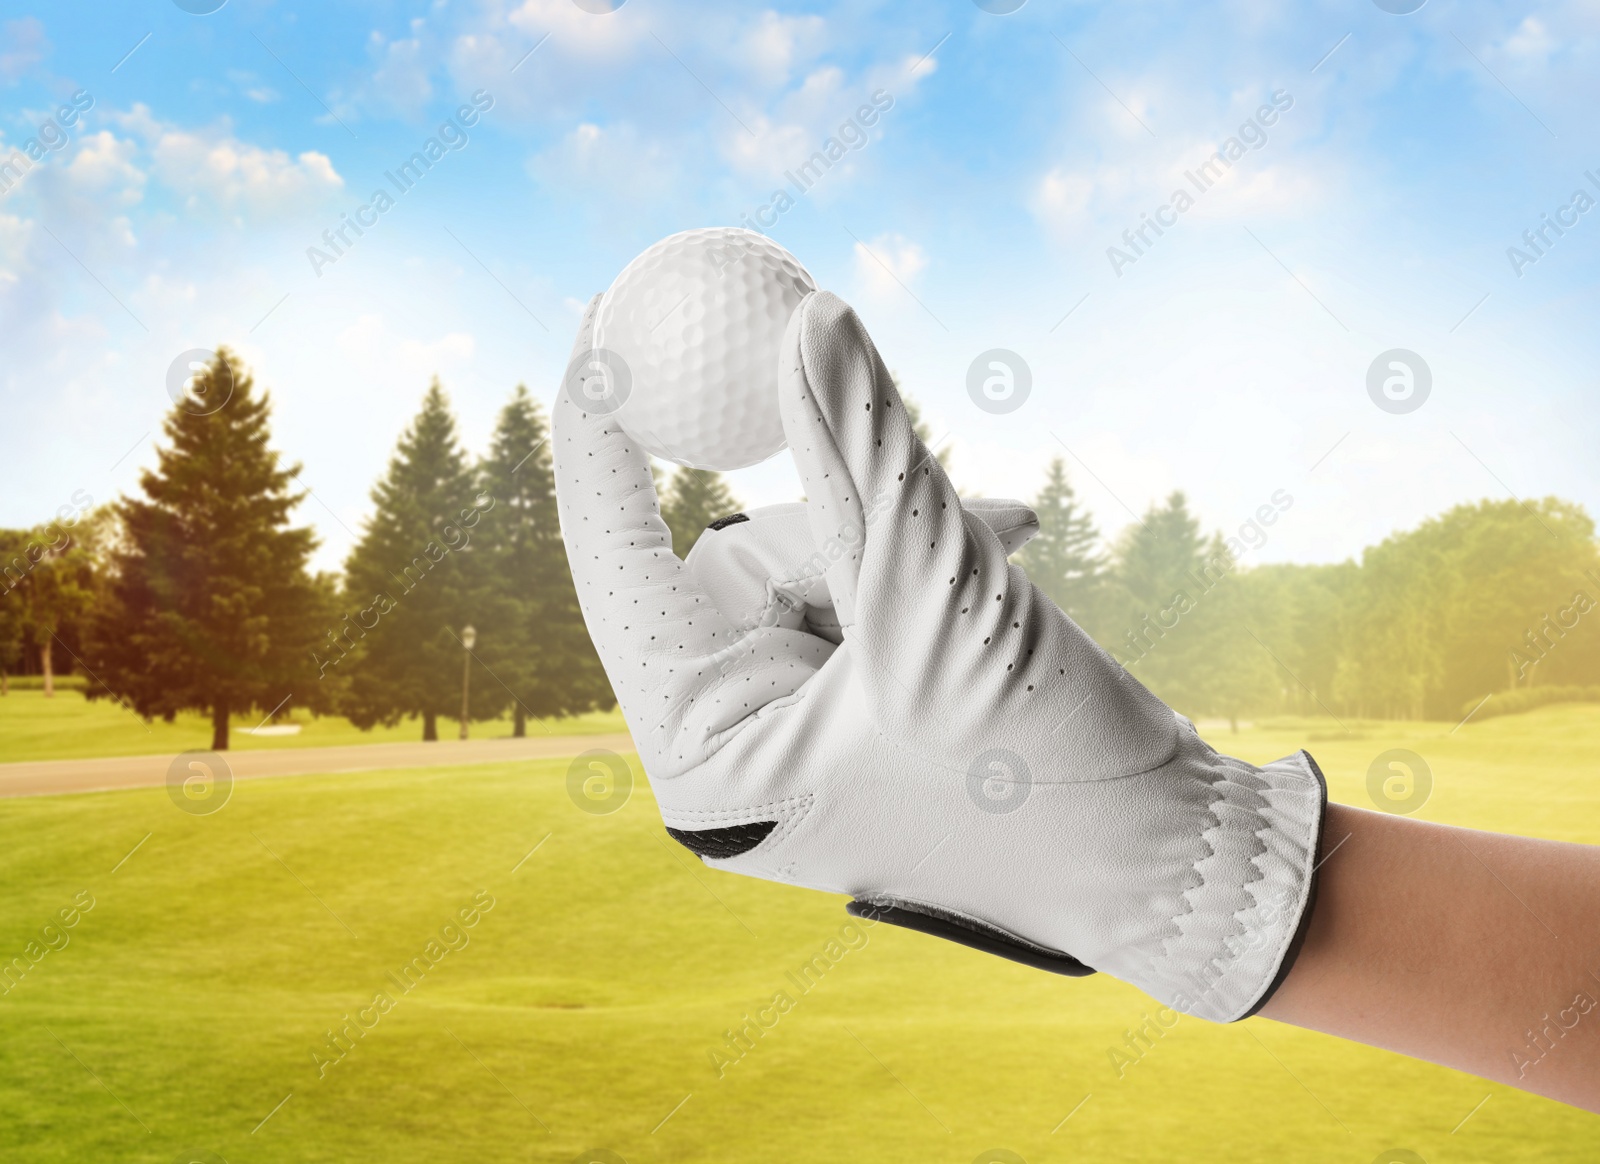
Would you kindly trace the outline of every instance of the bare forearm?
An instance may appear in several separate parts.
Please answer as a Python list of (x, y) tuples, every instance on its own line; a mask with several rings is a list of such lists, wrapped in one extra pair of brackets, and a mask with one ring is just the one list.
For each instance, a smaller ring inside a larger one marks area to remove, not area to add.
[(1432, 1061), (1600, 1112), (1600, 848), (1473, 831), (1330, 804), (1323, 836), (1318, 895), (1303, 948), (1289, 974), (1261, 1015)]

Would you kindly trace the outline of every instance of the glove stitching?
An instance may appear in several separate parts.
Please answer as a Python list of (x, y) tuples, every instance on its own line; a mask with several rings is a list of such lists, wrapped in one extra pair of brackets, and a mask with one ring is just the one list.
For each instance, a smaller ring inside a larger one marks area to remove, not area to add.
[[(1222, 799), (1233, 807), (1254, 815), (1259, 824), (1250, 831), (1258, 849), (1247, 858), (1251, 873), (1237, 887), (1247, 901), (1232, 912), (1227, 932), (1207, 940), (1224, 944), (1250, 929), (1239, 915), (1261, 908), (1266, 899), (1256, 889), (1270, 881), (1303, 887), (1307, 878), (1306, 863), (1310, 850), (1298, 840), (1298, 829), (1287, 826), (1295, 815), (1284, 811), (1261, 792), (1286, 792), (1295, 796), (1295, 789), (1280, 788), (1262, 774), (1269, 767), (1275, 774), (1301, 776), (1315, 784), (1298, 755), (1258, 768), (1233, 758), (1221, 756), (1208, 746), (1207, 766), (1215, 772), (1204, 776), (1218, 794), (1208, 802), (1205, 814), (1215, 823), (1201, 831), (1201, 838), (1212, 856), (1217, 849), (1211, 842), (1225, 827), (1220, 817), (1210, 808)], [(1216, 989), (1225, 981), (1227, 970), (1200, 996), (1213, 995), (1214, 1009), (1229, 1016), (1245, 1008), (1267, 983), (1249, 983), (1243, 988), (1251, 997), (1238, 1001), (1238, 988), (1231, 992)], [(1168, 976), (1157, 971), (1157, 964), (1173, 965), (1172, 944), (1192, 935), (1179, 930), (1161, 939), (1160, 953), (1150, 958), (1146, 968), (1151, 981), (1164, 982)], [(1267, 966), (1278, 966), (1297, 929), (1295, 925), (1283, 926)], [(1184, 889), (1181, 896), (1184, 909), (1173, 921), (1196, 911), (1191, 895), (1207, 884), (1196, 863), (1197, 883)], [(1262, 839), (1266, 835), (1275, 835), (1294, 849), (1295, 857), (1281, 857)], [(1287, 867), (1282, 875), (1269, 875), (1268, 865), (1279, 861)], [(1249, 794), (1246, 798), (1227, 795), (1228, 786)], [(1207, 965), (1218, 955), (1212, 954), (1201, 961)]]
[[(701, 810), (675, 810), (670, 815), (674, 823), (704, 823), (717, 821), (748, 820), (758, 816), (780, 813), (794, 806), (808, 807), (814, 798), (813, 794), (804, 793), (768, 803), (733, 809)], [(663, 819), (669, 815), (663, 812)]]
[(815, 799), (813, 794), (805, 793), (768, 804), (741, 809), (717, 810), (691, 810), (672, 813), (674, 820), (668, 821), (664, 812), (663, 819), (665, 824), (692, 823), (748, 823), (758, 819), (777, 818), (777, 826), (754, 848), (730, 860), (742, 859), (772, 848), (792, 834), (800, 822), (808, 816)]

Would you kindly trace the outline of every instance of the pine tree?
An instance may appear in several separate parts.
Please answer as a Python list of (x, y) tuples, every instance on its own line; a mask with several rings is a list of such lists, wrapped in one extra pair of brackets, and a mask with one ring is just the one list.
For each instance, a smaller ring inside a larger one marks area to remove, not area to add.
[(1107, 647), (1151, 690), (1187, 715), (1218, 714), (1236, 722), (1242, 712), (1269, 705), (1278, 684), (1271, 657), (1250, 632), (1251, 612), (1235, 559), (1220, 534), (1205, 538), (1181, 491), (1172, 493), (1163, 505), (1149, 507), (1142, 521), (1126, 531), (1117, 546), (1112, 569), (1114, 619), (1108, 622)]
[(1035, 586), (1092, 635), (1098, 630), (1104, 609), (1105, 558), (1096, 550), (1100, 538), (1090, 516), (1082, 509), (1066, 476), (1063, 459), (1055, 457), (1049, 465), (1046, 482), (1033, 504), (1040, 521), (1040, 531), (1019, 553), (1018, 560)]
[(495, 498), (477, 494), (447, 398), (435, 378), (414, 421), (401, 437), (385, 475), (371, 493), (376, 508), (346, 564), (345, 613), (319, 649), (318, 666), (322, 675), (334, 668), (347, 686), (342, 703), (349, 719), (364, 730), (378, 723), (392, 726), (405, 716), (421, 716), (424, 741), (437, 740), (437, 717), (459, 712), (462, 695), (464, 648), (460, 633), (475, 618), (483, 581), (475, 542), (481, 520), (495, 508)]
[(741, 506), (731, 492), (722, 474), (712, 471), (679, 467), (669, 480), (661, 506), (662, 515), (672, 534), (674, 552), (680, 559), (686, 559), (692, 547), (710, 523), (738, 512)]
[(1195, 614), (1211, 588), (1231, 567), (1230, 562), (1208, 563), (1198, 520), (1192, 515), (1182, 492), (1173, 492), (1162, 506), (1151, 505), (1141, 521), (1127, 529), (1117, 544), (1111, 574), (1114, 590), (1107, 607), (1113, 612), (1106, 624), (1106, 646), (1143, 682), (1169, 702), (1191, 707), (1195, 689), (1193, 658), (1199, 639)]
[(214, 751), (229, 747), (229, 714), (273, 710), (287, 697), (313, 710), (326, 706), (306, 660), (328, 614), (327, 595), (306, 570), (316, 540), (312, 529), (289, 527), (290, 513), (304, 497), (290, 490), (299, 467), (285, 468), (269, 446), (270, 400), (231, 353), (222, 349), (196, 382), (193, 399), (225, 403), (203, 414), (185, 400), (171, 410), (162, 430), (172, 445), (158, 450), (158, 467), (142, 474), (140, 484), (148, 500), (124, 499), (115, 507), (123, 529), (108, 557), (108, 581), (85, 644), (89, 668), (104, 685), (90, 685), (88, 696), (117, 698), (147, 718), (158, 715), (170, 721), (179, 710), (198, 709), (211, 713)]
[(572, 714), (614, 702), (581, 616), (559, 526), (547, 425), (539, 406), (520, 385), (500, 415), (489, 453), (478, 469), (480, 493), (495, 500), (477, 531), (487, 582), (480, 603), (478, 657), (490, 673), (481, 709), (496, 713), (511, 705), (514, 737), (526, 736), (526, 718)]

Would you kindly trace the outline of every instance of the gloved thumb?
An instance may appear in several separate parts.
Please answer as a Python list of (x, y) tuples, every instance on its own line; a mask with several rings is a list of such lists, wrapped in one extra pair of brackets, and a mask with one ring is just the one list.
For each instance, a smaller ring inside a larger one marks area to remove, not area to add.
[(781, 365), (780, 408), (787, 440), (806, 490), (808, 518), (816, 545), (829, 553), (828, 585), (845, 642), (859, 659), (861, 679), (879, 727), (892, 739), (922, 748), (935, 736), (957, 744), (972, 758), (998, 748), (1023, 754), (1030, 764), (1065, 753), (1072, 779), (1092, 779), (1146, 770), (1169, 757), (1177, 738), (1174, 716), (1031, 584), (984, 520), (964, 510), (942, 468), (916, 435), (882, 359), (854, 310), (831, 293), (817, 292), (800, 302), (786, 332)]
[[(948, 552), (967, 537), (961, 504), (938, 462), (916, 434), (885, 365), (855, 311), (831, 292), (816, 292), (801, 302), (792, 317), (784, 340), (780, 404), (787, 440), (807, 494), (807, 512), (815, 545), (832, 560), (827, 579), (840, 624), (847, 629), (859, 623), (863, 571), (879, 585), (905, 584), (895, 589), (925, 589), (929, 579), (926, 568), (943, 541)], [(999, 544), (980, 520), (974, 522), (999, 552)]]

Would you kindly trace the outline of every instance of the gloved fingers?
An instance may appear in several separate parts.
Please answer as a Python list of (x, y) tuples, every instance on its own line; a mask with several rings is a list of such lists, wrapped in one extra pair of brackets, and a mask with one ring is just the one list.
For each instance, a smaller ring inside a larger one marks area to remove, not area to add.
[[(752, 509), (721, 520), (701, 535), (686, 561), (695, 583), (711, 596), (720, 611), (737, 624), (802, 626), (835, 642), (839, 641), (837, 622), (827, 578), (830, 550), (840, 553), (842, 545), (820, 546), (813, 539), (805, 503), (784, 503)], [(978, 517), (994, 532), (1008, 554), (1016, 552), (1039, 530), (1038, 517), (1031, 507), (1019, 501), (985, 498), (961, 499), (962, 509)]]
[[(767, 702), (787, 697), (825, 660), (831, 644), (808, 645), (797, 632), (737, 626), (723, 615), (672, 551), (670, 532), (661, 517), (646, 452), (620, 426), (601, 392), (586, 392), (576, 376), (568, 375), (552, 409), (553, 452), (560, 518), (576, 589), (585, 620), (651, 776), (670, 776), (702, 762), (717, 746), (722, 734)], [(574, 348), (573, 368), (590, 352), (598, 295), (586, 311)]]

